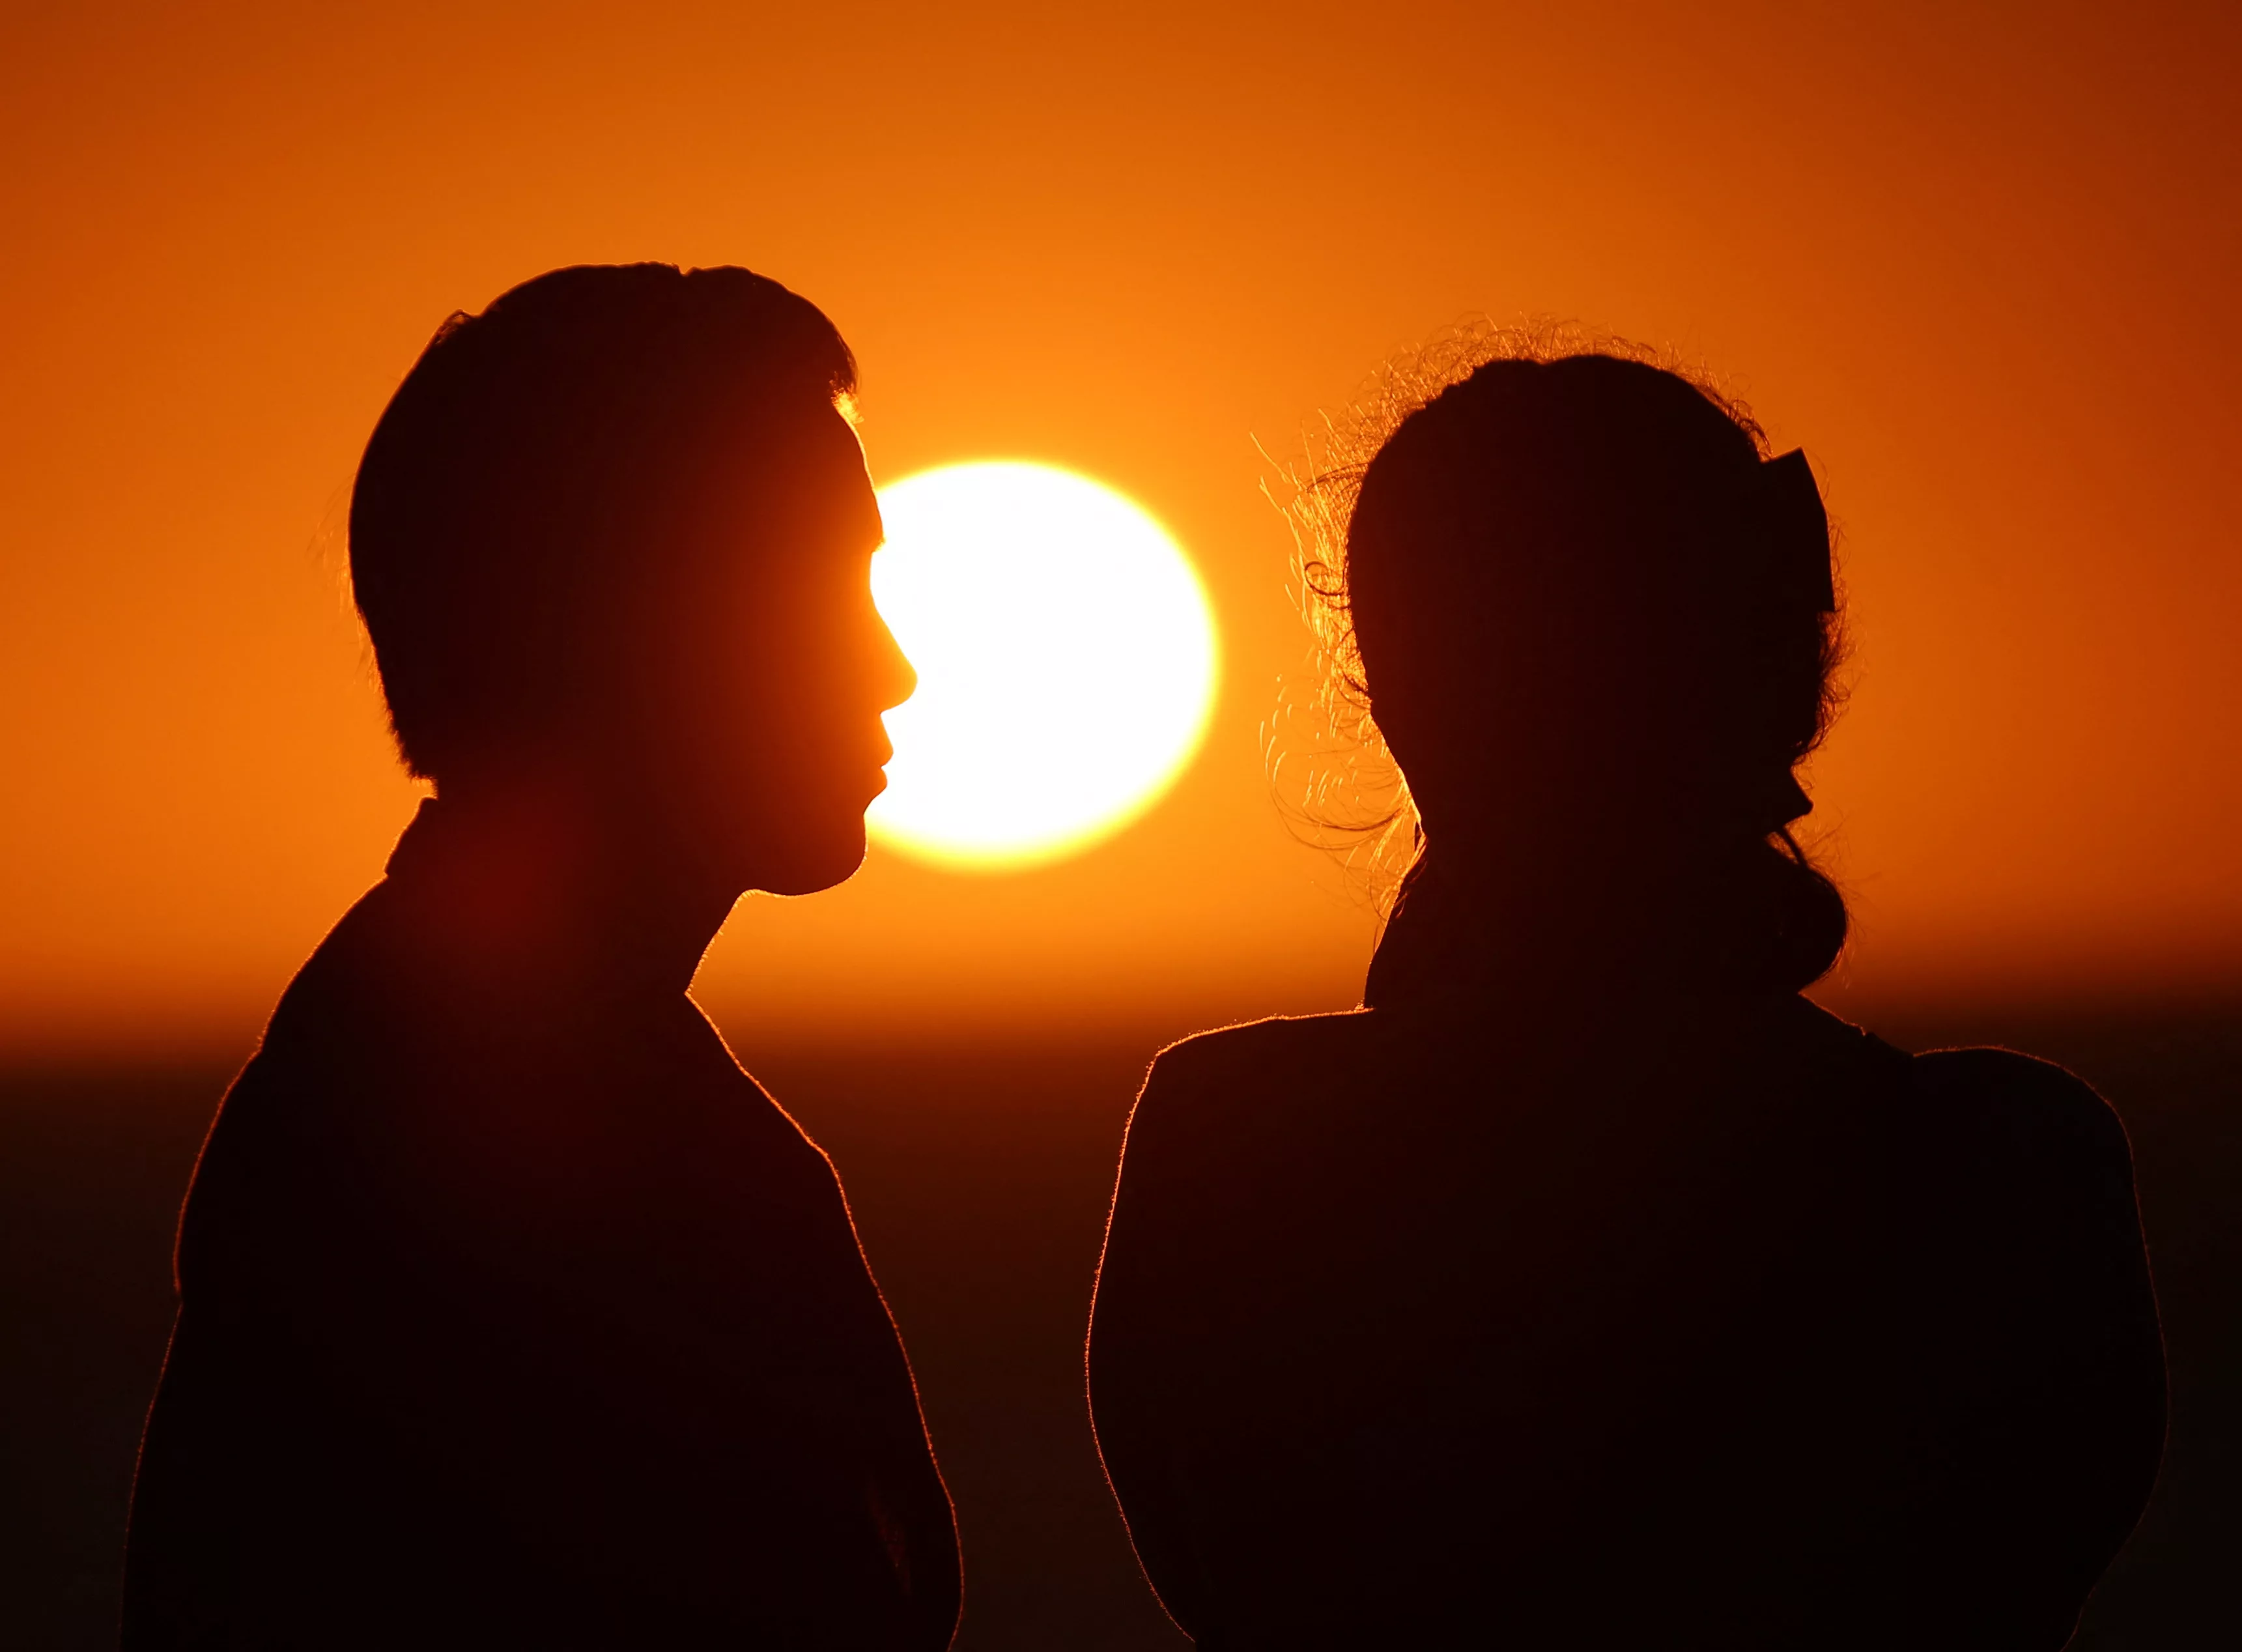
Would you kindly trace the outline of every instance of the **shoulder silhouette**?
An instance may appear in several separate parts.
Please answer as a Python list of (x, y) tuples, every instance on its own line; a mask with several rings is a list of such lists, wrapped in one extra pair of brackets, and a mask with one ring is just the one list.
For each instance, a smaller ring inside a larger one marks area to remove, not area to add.
[(869, 594), (880, 517), (847, 410), (855, 364), (829, 320), (804, 299), (748, 271), (644, 265), (555, 271), (445, 325), (395, 395), (369, 443), (352, 496), (352, 574), (405, 760), (435, 786), (376, 887), (331, 932), (289, 988), (203, 1149), (179, 1231), (180, 1315), (143, 1447), (128, 1548), (126, 1649), (761, 1647), (940, 1652), (960, 1604), (955, 1531), (906, 1362), (829, 1161), (740, 1067), (686, 994), (701, 953), (742, 891), (810, 892), (847, 878), (864, 855), (863, 816), (889, 754), (879, 715), (913, 685)]
[(2122, 1128), (2094, 1092), (2062, 1070), (2000, 1051), (1907, 1056), (1796, 996), (1829, 967), (1845, 938), (1845, 905), (1788, 830), (1810, 806), (1793, 772), (1828, 727), (1839, 639), (1826, 518), (1803, 455), (1769, 456), (1747, 414), (1677, 375), (1636, 360), (1594, 354), (1491, 361), (1406, 418), (1362, 471), (1328, 593), (1352, 627), (1355, 675), (1421, 823), (1420, 850), (1354, 1013), (1265, 1023), (1187, 1040), (1156, 1062), (1131, 1120), (1098, 1291), (1089, 1364), (1099, 1445), (1146, 1573), (1178, 1623), (1208, 1652), (1385, 1646), (2057, 1649), (2146, 1501), (2163, 1441), (2163, 1361)]

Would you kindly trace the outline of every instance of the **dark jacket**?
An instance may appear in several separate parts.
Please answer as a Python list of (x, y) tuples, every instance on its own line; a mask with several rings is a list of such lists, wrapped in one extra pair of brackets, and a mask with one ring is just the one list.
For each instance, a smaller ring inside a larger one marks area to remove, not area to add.
[(1162, 1599), (1205, 1652), (1348, 1648), (2060, 1649), (2153, 1482), (2165, 1426), (2162, 1353), (2122, 1127), (2091, 1089), (2061, 1069), (2001, 1051), (1954, 1051), (1912, 1058), (1794, 997), (1705, 999), (1532, 1012), (1379, 1010), (1249, 1025), (1185, 1042), (1159, 1058), (1133, 1115), (1098, 1289), (1090, 1364), (1098, 1438), (1142, 1560)]
[(346, 917), (297, 977), (226, 1099), (198, 1165), (178, 1239), (180, 1315), (143, 1449), (128, 1553), (126, 1649), (460, 1647), (854, 1649), (941, 1652), (960, 1602), (955, 1533), (905, 1360), (829, 1161), (735, 1061), (678, 983), (574, 968), (500, 968), (460, 948), (411, 865), (409, 833), (389, 876)]

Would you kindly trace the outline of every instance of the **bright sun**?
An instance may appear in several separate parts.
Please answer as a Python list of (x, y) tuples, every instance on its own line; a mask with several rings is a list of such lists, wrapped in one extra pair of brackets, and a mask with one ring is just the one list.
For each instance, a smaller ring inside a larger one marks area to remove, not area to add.
[(1120, 494), (1084, 477), (1041, 464), (991, 462), (948, 466), (903, 480), (879, 491), (888, 542), (872, 564), (875, 602), (919, 674), (915, 696), (884, 716), (896, 754), (888, 766), (889, 785), (867, 814), (874, 836), (907, 854), (959, 869), (1003, 870), (1073, 854), (1128, 823), (1156, 802), (1198, 750), (1212, 709), (1217, 675), (1217, 635), (1204, 591), (1185, 554), (1153, 518)]

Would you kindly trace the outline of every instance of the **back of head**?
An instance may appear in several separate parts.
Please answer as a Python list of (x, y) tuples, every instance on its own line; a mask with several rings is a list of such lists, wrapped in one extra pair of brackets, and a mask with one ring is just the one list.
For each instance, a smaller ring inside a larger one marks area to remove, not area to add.
[(413, 772), (441, 782), (542, 738), (628, 680), (634, 653), (661, 645), (639, 621), (648, 590), (692, 574), (675, 561), (707, 547), (695, 518), (732, 507), (740, 495), (784, 486), (789, 437), (854, 392), (855, 362), (832, 324), (810, 302), (745, 269), (642, 265), (554, 270), (510, 290), (479, 315), (455, 314), (444, 324), (393, 398), (367, 446), (353, 490), (350, 522), (351, 569), (357, 601), (371, 635), (399, 748)]
[(1828, 970), (1846, 932), (1843, 900), (1798, 851), (1785, 828), (1809, 807), (1791, 771), (1825, 730), (1837, 646), (1826, 523), (1802, 456), (1769, 461), (1749, 417), (1675, 373), (1634, 359), (1588, 354), (1489, 361), (1405, 419), (1366, 467), (1346, 533), (1346, 601), (1369, 700), (1444, 870), (1479, 856), (1534, 862), (1534, 874), (1572, 903), (1590, 884), (1669, 924), (1679, 915), (1729, 977), (1755, 986), (1799, 987)]

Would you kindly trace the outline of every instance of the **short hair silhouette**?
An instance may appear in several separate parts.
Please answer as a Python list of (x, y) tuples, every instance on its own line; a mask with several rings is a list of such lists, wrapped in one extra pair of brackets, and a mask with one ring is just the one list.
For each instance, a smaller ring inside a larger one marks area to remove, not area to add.
[(2093, 1091), (2060, 1069), (1997, 1050), (1905, 1054), (1799, 997), (1844, 943), (1845, 905), (1787, 831), (1809, 804), (1793, 771), (1829, 727), (1841, 642), (1827, 517), (1803, 454), (1774, 456), (1748, 413), (1688, 379), (1628, 353), (1561, 353), (1503, 339), (1500, 350), (1384, 427), (1374, 457), (1310, 478), (1306, 569), (1350, 697), (1396, 758), (1422, 834), (1355, 1012), (1276, 1019), (1200, 1035), (1160, 1054), (1132, 1113), (1097, 1290), (1088, 1369), (1099, 1447), (1147, 1575), (1186, 1633), (1223, 1649), (1475, 1645), (2057, 1651), (2148, 1497), (2163, 1440), (2163, 1359), (2124, 1131)]
[(557, 714), (609, 690), (630, 664), (608, 644), (616, 605), (635, 587), (691, 574), (690, 559), (708, 554), (708, 521), (736, 509), (740, 494), (783, 484), (784, 433), (808, 411), (848, 405), (857, 384), (854, 356), (822, 312), (776, 282), (743, 269), (643, 265), (561, 268), (514, 287), (478, 315), (456, 313), (444, 324), (394, 395), (365, 450), (349, 514), (351, 572), (403, 755), (414, 773), (435, 779), (540, 729)]

